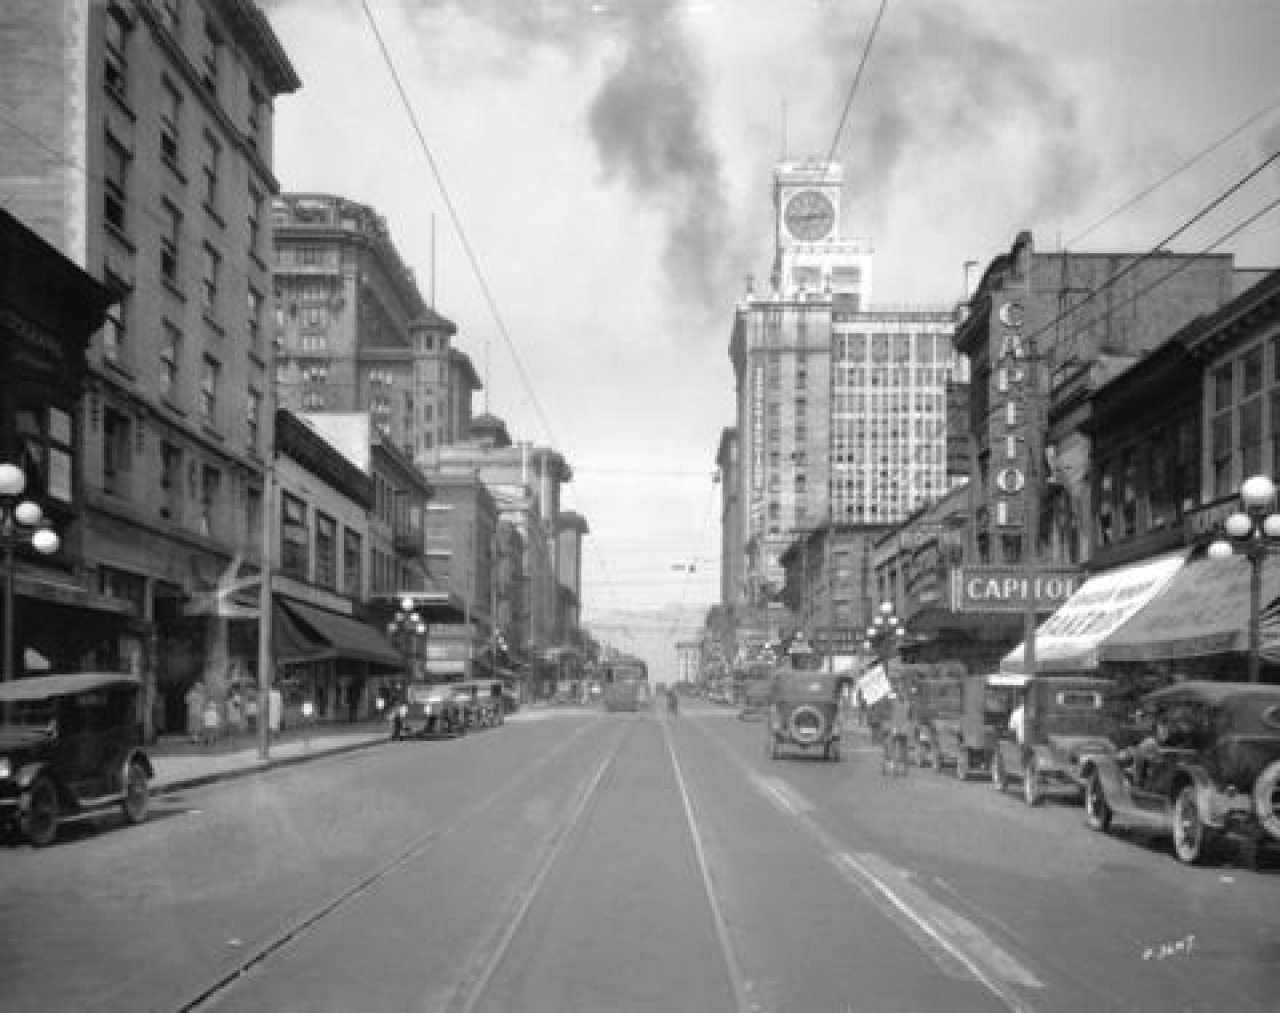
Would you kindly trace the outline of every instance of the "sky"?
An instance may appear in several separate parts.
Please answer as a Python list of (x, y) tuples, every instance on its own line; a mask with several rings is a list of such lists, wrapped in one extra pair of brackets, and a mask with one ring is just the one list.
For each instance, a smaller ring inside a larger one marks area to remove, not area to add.
[(874, 244), (874, 304), (950, 306), (962, 298), (966, 260), (984, 267), (1028, 229), (1041, 250), (1197, 252), (1218, 242), (1243, 268), (1280, 266), (1280, 210), (1223, 239), (1280, 195), (1276, 162), (1183, 232), (1188, 221), (1280, 149), (1280, 4), (1272, 0), (885, 0), (759, 0), (271, 0), (262, 4), (304, 86), (276, 101), (275, 171), (283, 191), (335, 193), (376, 208), (429, 303), (458, 326), (456, 341), (485, 382), (473, 408), (502, 416), (514, 438), (556, 447), (574, 470), (563, 504), (587, 518), (582, 618), (607, 641), (674, 665), (673, 641), (696, 627), (719, 594), (720, 488), (712, 481), (721, 431), (734, 423), (734, 376), (727, 352), (734, 311), (749, 278), (767, 279), (772, 259), (771, 173), (780, 158), (833, 157), (845, 166), (844, 231)]

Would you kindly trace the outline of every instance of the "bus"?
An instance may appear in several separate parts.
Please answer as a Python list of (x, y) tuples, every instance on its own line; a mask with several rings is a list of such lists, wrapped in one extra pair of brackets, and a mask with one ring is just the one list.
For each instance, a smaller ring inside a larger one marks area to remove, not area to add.
[(603, 666), (601, 670), (605, 711), (637, 711), (648, 704), (650, 699), (647, 665), (639, 658), (620, 658)]

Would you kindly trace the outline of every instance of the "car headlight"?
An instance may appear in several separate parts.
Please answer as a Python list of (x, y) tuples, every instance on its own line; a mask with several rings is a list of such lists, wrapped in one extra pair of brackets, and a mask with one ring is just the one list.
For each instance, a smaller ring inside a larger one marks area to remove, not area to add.
[(13, 776), (13, 768), (9, 756), (0, 756), (0, 780), (8, 779)]
[(407, 704), (401, 704), (398, 708), (398, 712), (401, 717), (406, 717), (408, 714), (408, 708)]

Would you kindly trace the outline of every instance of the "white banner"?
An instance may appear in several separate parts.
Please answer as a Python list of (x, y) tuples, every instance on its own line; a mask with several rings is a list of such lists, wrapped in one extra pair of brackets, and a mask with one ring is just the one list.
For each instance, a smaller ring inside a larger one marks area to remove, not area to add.
[(857, 685), (859, 692), (868, 705), (875, 703), (889, 694), (891, 687), (883, 666), (877, 665), (866, 673), (858, 680)]

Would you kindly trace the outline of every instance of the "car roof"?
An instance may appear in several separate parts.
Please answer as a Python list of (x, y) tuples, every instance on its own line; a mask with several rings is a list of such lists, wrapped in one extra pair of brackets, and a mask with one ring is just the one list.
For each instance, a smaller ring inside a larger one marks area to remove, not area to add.
[(1156, 703), (1174, 700), (1197, 700), (1212, 704), (1218, 704), (1229, 699), (1256, 696), (1280, 698), (1280, 686), (1247, 682), (1224, 682), (1204, 680), (1188, 680), (1166, 686), (1147, 694), (1143, 699), (1143, 703)]
[(109, 672), (87, 672), (79, 673), (26, 677), (0, 684), (0, 702), (37, 700), (57, 696), (69, 695), (90, 690), (120, 685), (141, 686), (141, 680), (136, 676), (127, 673)]

